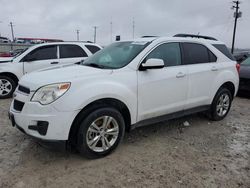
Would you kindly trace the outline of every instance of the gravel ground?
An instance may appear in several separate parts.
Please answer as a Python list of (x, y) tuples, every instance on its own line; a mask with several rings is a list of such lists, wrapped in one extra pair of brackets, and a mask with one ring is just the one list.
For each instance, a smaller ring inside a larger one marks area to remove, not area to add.
[[(239, 187), (250, 187), (250, 99), (244, 98), (236, 98), (230, 113), (227, 118), (219, 122), (211, 122), (202, 115), (194, 115), (160, 124), (139, 128), (126, 135), (123, 142), (114, 153), (105, 158), (96, 160), (88, 160), (75, 153), (67, 153), (51, 151), (40, 146), (30, 138), (11, 126), (7, 116), (10, 100), (0, 100), (0, 187), (104, 187), (199, 187), (230, 187), (234, 188)], [(190, 126), (183, 126), (184, 121), (189, 121)]]

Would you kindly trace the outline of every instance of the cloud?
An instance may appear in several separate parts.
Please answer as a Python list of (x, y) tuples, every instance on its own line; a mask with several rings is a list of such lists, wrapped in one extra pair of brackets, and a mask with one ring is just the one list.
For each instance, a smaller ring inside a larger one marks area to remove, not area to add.
[[(8, 25), (11, 20), (15, 25), (14, 29), (16, 37), (29, 37), (56, 38), (66, 40), (76, 40), (76, 30), (80, 29), (80, 40), (93, 40), (94, 26), (98, 26), (97, 33), (97, 42), (101, 44), (106, 44), (110, 43), (111, 23), (112, 19), (113, 41), (115, 35), (121, 35), (122, 40), (132, 38), (132, 20), (135, 19), (135, 36), (149, 35), (170, 36), (177, 33), (190, 33), (208, 35), (215, 37), (223, 41), (229, 46), (231, 45), (233, 25), (233, 10), (229, 9), (232, 5), (231, 0), (198, 0), (177, 0), (173, 1), (167, 0), (105, 0), (93, 0), (89, 1), (85, 0), (45, 0), (41, 1), (35, 0), (0, 0), (0, 4), (5, 6), (0, 6), (0, 31), (1, 35), (10, 37), (10, 29)], [(250, 39), (249, 35), (250, 27), (248, 23), (250, 22), (250, 0), (242, 0), (241, 9), (243, 12), (243, 17), (239, 19), (236, 41), (236, 47), (250, 47)]]

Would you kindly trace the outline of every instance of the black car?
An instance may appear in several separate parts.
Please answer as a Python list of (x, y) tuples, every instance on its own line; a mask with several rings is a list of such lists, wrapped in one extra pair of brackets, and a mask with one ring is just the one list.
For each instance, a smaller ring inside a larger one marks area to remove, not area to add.
[(238, 63), (241, 63), (249, 57), (250, 57), (250, 52), (241, 52), (243, 53), (234, 54), (234, 57)]
[(240, 78), (239, 91), (243, 91), (248, 92), (250, 93), (250, 57), (249, 57), (241, 63), (240, 72)]

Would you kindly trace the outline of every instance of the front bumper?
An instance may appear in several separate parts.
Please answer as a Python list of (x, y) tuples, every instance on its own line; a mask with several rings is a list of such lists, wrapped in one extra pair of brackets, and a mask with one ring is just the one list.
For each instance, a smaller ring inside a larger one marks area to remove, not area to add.
[(41, 145), (46, 148), (51, 149), (58, 151), (65, 151), (69, 148), (68, 144), (66, 140), (46, 140), (35, 137), (30, 135), (25, 132), (25, 130), (16, 123), (13, 115), (9, 112), (9, 119), (11, 120), (12, 126), (17, 128), (18, 129), (23, 133), (27, 135), (33, 139)]
[[(9, 114), (10, 112), (10, 117), (12, 124), (21, 130), (26, 134), (44, 141), (64, 141), (68, 140), (70, 129), (74, 119), (79, 112), (80, 111), (63, 112), (59, 111), (55, 108), (54, 108), (52, 104), (48, 105), (42, 105), (39, 103), (30, 101), (30, 97), (21, 93), (15, 92), (15, 97), (11, 104)], [(20, 111), (16, 110), (16, 107), (14, 107), (14, 102), (15, 100), (23, 103), (24, 104)]]

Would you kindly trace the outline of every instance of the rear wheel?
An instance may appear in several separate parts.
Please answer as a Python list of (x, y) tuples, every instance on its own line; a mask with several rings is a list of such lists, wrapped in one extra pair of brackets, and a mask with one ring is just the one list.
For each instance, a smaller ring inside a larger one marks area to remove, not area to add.
[(120, 112), (113, 108), (106, 107), (94, 111), (87, 116), (81, 123), (78, 133), (77, 148), (80, 153), (88, 158), (98, 158), (103, 157), (109, 154), (116, 148), (123, 138), (125, 130), (125, 125), (124, 120)]
[(232, 100), (232, 96), (230, 91), (226, 88), (221, 88), (217, 93), (215, 97), (214, 98), (213, 102), (211, 106), (210, 115), (211, 119), (216, 121), (224, 119), (228, 113), (231, 107)]
[(10, 78), (6, 76), (0, 76), (0, 99), (3, 99), (12, 97), (13, 92), (14, 92), (16, 87), (16, 83)]

